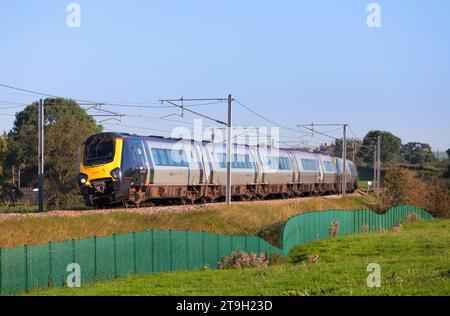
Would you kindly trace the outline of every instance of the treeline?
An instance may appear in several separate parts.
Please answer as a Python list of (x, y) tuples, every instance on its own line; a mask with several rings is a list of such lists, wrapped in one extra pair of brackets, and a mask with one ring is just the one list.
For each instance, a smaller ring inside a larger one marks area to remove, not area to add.
[[(381, 138), (381, 159), (384, 164), (397, 163), (411, 164), (415, 165), (420, 164), (432, 163), (438, 161), (437, 157), (433, 154), (431, 146), (429, 144), (418, 142), (411, 142), (403, 144), (400, 138), (387, 131), (372, 130), (365, 136), (363, 140), (353, 139), (349, 139), (347, 143), (347, 152), (351, 155), (355, 148), (356, 152), (356, 161), (358, 165), (369, 164), (373, 164), (374, 158), (374, 148), (376, 147), (379, 135)], [(342, 140), (338, 140), (330, 146), (338, 157), (342, 155)], [(450, 158), (450, 149), (448, 149), (447, 152)]]
[[(45, 187), (46, 201), (49, 206), (57, 208), (70, 206), (81, 202), (78, 195), (77, 180), (78, 167), (77, 162), (79, 145), (89, 136), (102, 131), (102, 127), (74, 101), (65, 99), (56, 99), (50, 98), (45, 100)], [(38, 152), (38, 103), (33, 103), (17, 114), (13, 127), (8, 133), (4, 133), (0, 138), (0, 200), (7, 203), (12, 202), (21, 196), (18, 188), (19, 180), (21, 187), (27, 187), (36, 188), (38, 184), (37, 176)]]

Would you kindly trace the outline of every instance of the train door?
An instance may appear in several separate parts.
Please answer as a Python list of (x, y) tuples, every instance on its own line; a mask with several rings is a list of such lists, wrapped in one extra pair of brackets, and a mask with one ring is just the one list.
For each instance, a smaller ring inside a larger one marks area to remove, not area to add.
[(188, 143), (178, 144), (175, 151), (177, 151), (183, 156), (185, 156), (181, 159), (186, 159), (189, 167), (188, 177), (188, 181), (187, 185), (198, 185), (200, 181), (200, 176), (198, 164), (194, 146), (190, 143)]
[(324, 181), (324, 168), (322, 160), (317, 154), (315, 157), (315, 158), (319, 168), (319, 177), (316, 182), (321, 183), (325, 182)]
[(297, 162), (295, 157), (293, 153), (292, 152), (288, 152), (289, 159), (292, 166), (292, 170), (293, 174), (292, 181), (293, 183), (297, 182), (299, 170)]
[(202, 145), (196, 144), (195, 146), (197, 158), (200, 170), (200, 182), (204, 184), (208, 184), (209, 182), (209, 177), (211, 170), (209, 163), (207, 160), (207, 156)]
[(135, 140), (125, 140), (124, 145), (124, 154), (122, 160), (124, 176), (124, 181), (129, 182), (131, 186), (143, 186), (147, 183), (148, 171), (148, 167), (145, 154), (143, 145), (141, 141)]
[(254, 183), (258, 184), (262, 182), (263, 177), (262, 172), (262, 167), (257, 153), (255, 149), (250, 147), (250, 154), (251, 158), (254, 163), (255, 181)]

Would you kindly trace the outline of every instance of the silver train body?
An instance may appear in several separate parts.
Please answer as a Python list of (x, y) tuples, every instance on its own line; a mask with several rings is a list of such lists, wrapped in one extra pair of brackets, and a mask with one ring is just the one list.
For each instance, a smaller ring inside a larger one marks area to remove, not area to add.
[[(95, 204), (100, 201), (109, 204), (121, 202), (140, 204), (146, 202), (161, 203), (165, 201), (184, 203), (222, 201), (226, 196), (226, 145), (222, 144), (155, 137), (146, 137), (123, 134), (101, 134), (92, 137), (102, 137), (114, 142), (107, 147), (113, 149), (112, 155), (122, 155), (114, 161), (120, 161), (119, 176), (110, 179), (103, 176), (100, 180), (90, 176), (80, 188), (87, 199), (87, 204)], [(277, 197), (286, 198), (309, 195), (322, 195), (342, 192), (343, 160), (340, 158), (294, 150), (268, 148), (233, 144), (232, 153), (232, 197), (236, 200), (252, 200)], [(358, 176), (354, 163), (347, 159), (346, 172), (347, 193), (357, 190)], [(88, 170), (108, 166), (108, 161), (88, 166), (84, 165), (81, 158), (82, 170)], [(96, 183), (100, 183), (102, 187), (101, 193), (96, 190)], [(105, 190), (108, 181), (112, 181), (111, 190)], [(83, 150), (89, 155), (89, 146)]]

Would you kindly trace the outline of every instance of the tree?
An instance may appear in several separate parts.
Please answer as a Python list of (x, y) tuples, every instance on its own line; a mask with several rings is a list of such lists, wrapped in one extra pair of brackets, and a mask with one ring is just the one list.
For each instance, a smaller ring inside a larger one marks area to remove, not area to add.
[[(361, 140), (350, 138), (348, 139), (347, 140), (347, 156), (348, 160), (353, 158), (353, 154), (354, 148), (356, 153), (355, 156), (357, 165), (360, 165), (362, 161), (361, 162), (360, 156), (360, 152), (363, 144)], [(342, 157), (342, 151), (343, 145), (342, 147), (343, 142), (342, 139), (338, 139), (340, 140), (336, 140), (333, 146), (334, 148), (334, 155), (337, 157)]]
[(450, 158), (450, 147), (446, 152), (448, 156), (449, 160)]
[(407, 161), (412, 164), (419, 164), (428, 162), (432, 162), (435, 158), (432, 152), (431, 145), (417, 142), (411, 142), (402, 146), (401, 153), (402, 157)]
[(381, 136), (381, 159), (383, 163), (388, 163), (396, 160), (399, 158), (402, 144), (401, 139), (389, 132), (373, 130), (368, 133), (364, 138), (363, 143), (364, 147), (361, 148), (360, 153), (365, 162), (369, 163), (373, 163), (374, 159), (374, 153), (372, 149), (377, 145), (378, 140), (378, 136)]
[(3, 163), (7, 153), (8, 148), (7, 143), (7, 135), (5, 131), (2, 136), (1, 134), (0, 137), (0, 178), (4, 177), (3, 176)]
[[(77, 164), (78, 146), (89, 136), (99, 132), (103, 129), (75, 101), (64, 99), (46, 99), (44, 103), (45, 107), (45, 160), (46, 196), (48, 204), (55, 206), (65, 206), (72, 201), (77, 189)], [(34, 103), (17, 114), (13, 129), (9, 132), (8, 141), (8, 152), (5, 163), (7, 167), (16, 166), (21, 167), (22, 173), (22, 186), (37, 187), (37, 165), (38, 139), (37, 130), (38, 104)]]

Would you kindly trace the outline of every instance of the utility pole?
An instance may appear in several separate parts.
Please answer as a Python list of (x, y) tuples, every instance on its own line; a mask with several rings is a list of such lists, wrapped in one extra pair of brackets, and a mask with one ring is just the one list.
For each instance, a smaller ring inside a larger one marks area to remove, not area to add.
[(39, 102), (38, 117), (38, 169), (39, 203), (39, 212), (44, 212), (44, 129), (45, 125), (44, 120), (45, 122), (44, 115), (44, 102), (41, 98)]
[(215, 129), (214, 126), (211, 130), (211, 142), (213, 142), (214, 144), (215, 140)]
[(377, 164), (378, 162), (377, 170), (377, 175), (378, 183), (377, 181), (378, 187), (377, 192), (378, 196), (381, 192), (381, 136), (378, 136), (377, 151)]
[(15, 167), (13, 164), (12, 169), (12, 184), (15, 185)]
[[(227, 131), (227, 173), (226, 196), (226, 201), (227, 205), (231, 205), (231, 179), (232, 147), (232, 103), (234, 100), (231, 94), (226, 98), (192, 99), (187, 99), (183, 98), (179, 99), (171, 99), (159, 100), (162, 104), (167, 103), (181, 109), (182, 113), (188, 112), (194, 115), (199, 116), (204, 118), (215, 122), (226, 127)], [(224, 122), (215, 118), (203, 114), (196, 111), (192, 110), (184, 105), (185, 103), (190, 102), (198, 102), (201, 101), (209, 101), (228, 102), (228, 121)]]
[(347, 183), (347, 178), (346, 180), (347, 172), (347, 168), (346, 164), (347, 160), (347, 124), (344, 124), (343, 127), (343, 147), (342, 154), (343, 164), (342, 183), (342, 196), (345, 197), (346, 197)]
[(356, 141), (357, 140), (353, 139), (353, 152), (352, 150), (353, 158), (352, 156), (353, 160), (352, 160), (355, 164), (356, 167)]
[(377, 194), (377, 178), (378, 174), (377, 169), (377, 161), (378, 157), (377, 152), (377, 147), (375, 144), (374, 149), (374, 158), (373, 162), (374, 174), (374, 178), (373, 189), (375, 194)]
[(227, 176), (226, 199), (226, 203), (227, 205), (231, 205), (231, 188), (232, 188), (231, 184), (232, 178), (231, 179), (232, 159), (232, 97), (231, 93), (228, 97), (228, 113), (227, 136)]
[(333, 139), (339, 141), (337, 138), (330, 136), (325, 133), (320, 132), (315, 130), (314, 127), (335, 126), (343, 127), (342, 153), (343, 164), (342, 177), (340, 181), (341, 193), (344, 198), (346, 196), (347, 178), (346, 180), (347, 172), (347, 168), (346, 164), (347, 160), (347, 132), (348, 124), (310, 124), (306, 125), (297, 125), (298, 128), (303, 128), (313, 132), (312, 137), (315, 134), (319, 134)]
[(21, 186), (21, 169), (19, 166), (18, 171), (18, 188), (20, 192)]

